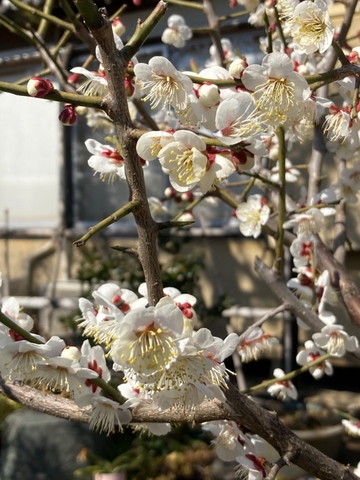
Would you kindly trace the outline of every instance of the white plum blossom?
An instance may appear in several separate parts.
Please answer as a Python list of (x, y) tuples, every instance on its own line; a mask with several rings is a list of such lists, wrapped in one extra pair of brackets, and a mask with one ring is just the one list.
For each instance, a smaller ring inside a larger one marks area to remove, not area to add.
[(324, 220), (324, 216), (320, 209), (314, 207), (309, 209), (303, 213), (295, 214), (292, 219), (284, 223), (283, 228), (287, 229), (294, 227), (294, 231), (298, 236), (299, 238), (309, 240), (313, 234), (319, 233), (323, 226)]
[[(267, 391), (270, 395), (276, 397), (281, 400), (291, 399), (296, 400), (298, 396), (297, 389), (290, 380), (281, 380), (268, 387)], [(273, 373), (275, 378), (280, 378), (284, 376), (285, 372), (280, 368), (276, 368)]]
[(192, 81), (185, 75), (179, 72), (170, 61), (164, 57), (156, 56), (149, 60), (149, 64), (139, 63), (134, 66), (134, 71), (136, 78), (136, 82), (140, 89), (145, 91), (144, 101), (149, 101), (152, 109), (161, 105), (164, 108), (173, 107), (177, 113), (185, 114), (189, 107), (189, 95), (192, 91), (193, 87)]
[(97, 72), (89, 71), (82, 67), (75, 67), (71, 69), (71, 73), (85, 76), (88, 80), (83, 83), (76, 89), (81, 93), (88, 96), (105, 96), (108, 91), (108, 83), (106, 77), (105, 71), (101, 66)]
[(110, 145), (104, 145), (94, 139), (89, 139), (84, 142), (87, 149), (92, 155), (88, 161), (89, 166), (94, 169), (95, 173), (100, 173), (100, 178), (104, 181), (107, 177), (110, 181), (114, 181), (117, 175), (121, 180), (126, 178), (125, 174), (124, 159), (119, 153), (117, 149)]
[(256, 115), (257, 111), (256, 104), (251, 95), (246, 92), (240, 92), (221, 102), (218, 108), (215, 121), (216, 127), (219, 131), (217, 135), (220, 140), (227, 145), (233, 145), (242, 142), (246, 144), (246, 148), (253, 153), (263, 155), (267, 153), (265, 148), (261, 141), (256, 142), (256, 139), (260, 139), (260, 134), (263, 130), (263, 125)]
[(282, 125), (289, 121), (291, 118), (295, 119), (299, 114), (299, 106), (310, 97), (311, 91), (304, 77), (293, 70), (293, 65), (291, 60), (285, 53), (275, 52), (265, 56), (261, 65), (249, 65), (243, 73), (242, 81), (247, 89), (252, 91), (260, 113), (268, 124), (273, 125)]
[(322, 0), (305, 0), (297, 5), (294, 11), (292, 21), (292, 25), (290, 33), (293, 38), (293, 48), (300, 53), (310, 54), (318, 51), (322, 54), (330, 47), (333, 39), (334, 32), (334, 28), (331, 23), (327, 4)]
[(162, 42), (168, 44), (175, 46), (177, 48), (181, 48), (185, 46), (187, 40), (192, 39), (192, 31), (186, 24), (185, 20), (182, 16), (177, 14), (173, 14), (167, 19), (168, 28), (165, 29), (161, 37)]
[(20, 340), (9, 343), (0, 348), (0, 370), (2, 377), (3, 377), (12, 381), (26, 381), (30, 379), (37, 367), (39, 363), (50, 357), (60, 355), (65, 346), (65, 342), (58, 337), (51, 337), (45, 344), (37, 344), (24, 340)]
[(200, 189), (202, 193), (206, 193), (214, 185), (229, 177), (235, 170), (234, 164), (226, 155), (218, 154), (216, 149), (207, 148), (203, 140), (194, 133), (189, 131), (181, 130), (174, 133), (173, 140), (160, 150), (159, 154), (159, 160), (164, 172), (169, 174), (171, 184), (176, 191), (181, 192), (186, 192), (192, 189), (199, 184)]
[(192, 189), (199, 183), (206, 173), (208, 165), (208, 159), (206, 155), (206, 144), (195, 133), (181, 130), (174, 133), (174, 141), (169, 143), (159, 151), (159, 160), (161, 165), (170, 176), (170, 183), (176, 191), (184, 192)]
[(179, 353), (179, 347), (175, 340), (180, 337), (183, 330), (183, 316), (181, 310), (174, 304), (160, 301), (155, 307), (141, 308), (136, 308), (130, 311), (124, 318), (119, 327), (117, 336), (111, 347), (110, 354), (117, 366), (123, 369), (131, 369), (137, 376), (144, 375), (148, 376), (159, 372), (164, 372), (177, 357)]
[[(300, 365), (304, 366), (313, 361), (324, 355), (327, 353), (315, 345), (313, 341), (309, 340), (305, 342), (305, 349), (299, 352), (296, 357), (296, 362)], [(312, 376), (316, 379), (320, 379), (325, 374), (331, 376), (333, 373), (333, 369), (332, 365), (329, 360), (323, 360), (322, 362), (315, 366), (310, 367), (309, 371)]]
[(100, 432), (104, 432), (108, 435), (115, 432), (117, 428), (121, 430), (122, 425), (130, 422), (132, 418), (131, 412), (129, 409), (130, 404), (127, 402), (121, 405), (117, 402), (97, 394), (96, 395), (88, 394), (80, 397), (76, 402), (79, 406), (85, 406), (92, 405), (92, 409), (90, 414), (89, 423), (89, 427)]
[[(89, 340), (85, 340), (82, 345), (81, 350), (81, 356), (79, 362), (81, 366), (92, 370), (98, 374), (98, 377), (103, 379), (104, 381), (109, 382), (111, 378), (111, 374), (108, 368), (106, 363), (105, 354), (103, 348), (99, 345), (91, 346)], [(100, 387), (98, 386), (89, 379), (85, 381), (85, 386), (90, 389), (92, 394), (99, 393)]]
[(242, 455), (236, 458), (236, 461), (240, 464), (236, 469), (237, 476), (241, 478), (245, 478), (248, 480), (262, 480), (267, 477), (267, 473), (265, 467), (266, 463), (267, 463), (266, 459), (262, 457), (258, 457), (252, 453), (247, 453), (244, 455)]
[(350, 114), (350, 107), (346, 107), (340, 108), (332, 104), (329, 109), (330, 113), (325, 117), (325, 121), (323, 125), (324, 132), (327, 136), (330, 141), (334, 142), (345, 139), (349, 135), (351, 130), (352, 120)]
[(341, 171), (337, 182), (333, 185), (337, 198), (346, 200), (347, 203), (353, 204), (358, 202), (358, 196), (360, 189), (360, 169), (358, 164), (351, 168), (345, 168)]
[(211, 433), (216, 438), (211, 442), (215, 447), (216, 453), (219, 458), (224, 461), (234, 461), (239, 456), (245, 454), (245, 447), (250, 447), (251, 445), (250, 439), (246, 436), (235, 422), (231, 421), (226, 421), (217, 421), (205, 423), (202, 424), (202, 429)]
[[(301, 174), (299, 170), (293, 167), (292, 163), (289, 159), (285, 159), (285, 179), (287, 183), (292, 183), (297, 182)], [(270, 180), (274, 182), (280, 182), (280, 178), (279, 169), (278, 165), (274, 167), (273, 167), (270, 172)]]
[(158, 157), (160, 150), (167, 144), (174, 141), (173, 133), (161, 131), (152, 131), (148, 132), (141, 136), (137, 142), (136, 148), (138, 155), (142, 158), (147, 161), (151, 161)]
[(192, 339), (194, 343), (203, 353), (206, 358), (211, 360), (212, 364), (209, 374), (213, 383), (222, 386), (226, 389), (226, 380), (229, 378), (225, 367), (224, 360), (231, 355), (232, 355), (238, 345), (239, 339), (238, 335), (234, 333), (229, 334), (224, 340), (218, 337), (214, 337), (211, 333), (211, 331), (206, 328), (202, 328), (193, 334)]
[(81, 355), (79, 350), (75, 347), (70, 347), (64, 348), (59, 356), (55, 356), (38, 362), (37, 367), (29, 376), (31, 382), (38, 388), (46, 388), (55, 391), (57, 390), (66, 392), (75, 399), (81, 396), (86, 380), (100, 377), (98, 373), (90, 369), (82, 367), (79, 362)]
[(237, 350), (241, 360), (244, 363), (248, 362), (252, 360), (257, 360), (262, 353), (267, 349), (279, 344), (278, 339), (263, 331), (263, 329), (259, 327), (254, 327), (247, 330), (239, 337)]
[[(237, 58), (237, 56), (234, 51), (234, 48), (232, 43), (229, 39), (225, 38), (220, 39), (226, 65), (227, 63), (231, 63), (233, 60)], [(205, 67), (210, 67), (218, 64), (217, 57), (217, 48), (213, 45), (211, 45), (210, 49), (209, 47), (210, 60), (205, 63)]]
[(359, 344), (358, 339), (354, 336), (350, 336), (344, 331), (344, 327), (342, 325), (335, 324), (331, 325), (327, 325), (322, 328), (320, 333), (315, 333), (312, 337), (316, 345), (324, 349), (333, 356), (337, 357), (341, 357), (345, 355), (346, 351), (353, 352), (358, 348)]
[(239, 205), (236, 210), (236, 216), (240, 221), (240, 226), (239, 226), (241, 233), (245, 236), (252, 236), (257, 239), (261, 233), (261, 227), (267, 223), (270, 215), (270, 209), (265, 200), (259, 193), (248, 197), (247, 201)]

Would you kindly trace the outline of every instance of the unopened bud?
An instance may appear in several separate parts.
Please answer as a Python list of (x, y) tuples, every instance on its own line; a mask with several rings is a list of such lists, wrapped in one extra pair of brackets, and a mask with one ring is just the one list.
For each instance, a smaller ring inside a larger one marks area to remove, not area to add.
[(38, 77), (32, 77), (28, 82), (27, 86), (27, 90), (30, 96), (38, 98), (42, 98), (46, 96), (48, 94), (54, 91), (54, 87), (50, 80), (49, 79), (45, 79)]
[(128, 76), (130, 77), (126, 78), (125, 77), (124, 84), (125, 90), (127, 97), (127, 98), (131, 98), (133, 95), (135, 90), (134, 81), (133, 77)]
[(248, 65), (246, 61), (243, 59), (239, 58), (237, 59), (236, 59), (231, 63), (229, 67), (229, 71), (230, 75), (234, 78), (239, 79), (241, 78), (245, 69)]
[(165, 197), (171, 199), (169, 198), (173, 198), (175, 197), (177, 193), (174, 188), (170, 187), (167, 187), (164, 192)]
[(207, 107), (211, 107), (215, 106), (219, 103), (220, 99), (220, 91), (217, 86), (213, 84), (208, 84), (206, 83), (202, 85), (201, 86), (198, 91), (198, 96), (199, 100), (203, 106)]
[(116, 17), (111, 23), (112, 27), (114, 33), (121, 37), (125, 32), (126, 30), (126, 28), (124, 24), (121, 20), (120, 17)]
[(75, 109), (75, 106), (71, 104), (65, 104), (58, 118), (62, 124), (66, 126), (70, 126), (74, 124), (76, 122), (77, 118), (77, 113)]
[(79, 83), (80, 79), (80, 74), (76, 73), (73, 73), (69, 75), (67, 79), (67, 82), (72, 85), (77, 85)]
[(77, 362), (80, 360), (81, 356), (80, 350), (76, 347), (74, 346), (67, 346), (62, 350), (61, 355), (61, 357), (64, 357)]
[(192, 192), (190, 191), (186, 192), (183, 192), (181, 195), (181, 200), (187, 202), (192, 202), (194, 200), (194, 196)]
[(142, 4), (142, 0), (133, 0), (133, 4), (136, 6), (140, 6)]

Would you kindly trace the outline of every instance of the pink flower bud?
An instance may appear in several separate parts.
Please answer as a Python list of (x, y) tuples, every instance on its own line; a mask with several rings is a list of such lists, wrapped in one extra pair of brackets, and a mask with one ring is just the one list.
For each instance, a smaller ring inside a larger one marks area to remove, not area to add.
[(32, 77), (29, 81), (27, 85), (27, 90), (30, 96), (38, 98), (42, 98), (46, 96), (48, 94), (54, 91), (54, 87), (50, 80), (49, 79), (45, 79), (38, 77)]
[(124, 82), (125, 92), (128, 98), (131, 98), (133, 95), (135, 90), (134, 81), (134, 77), (132, 77), (128, 76), (130, 77), (124, 79)]
[(121, 20), (120, 17), (116, 17), (112, 22), (112, 26), (113, 32), (119, 36), (121, 36), (125, 33), (126, 29), (125, 25), (124, 24)]
[(194, 200), (194, 196), (192, 192), (188, 191), (189, 192), (183, 192), (181, 195), (181, 200), (187, 202), (192, 202)]
[(77, 85), (79, 83), (80, 79), (80, 74), (76, 73), (73, 73), (69, 75), (67, 79), (67, 82), (72, 85)]
[(133, 0), (133, 4), (136, 6), (140, 6), (142, 4), (142, 0)]
[(175, 197), (177, 192), (171, 187), (167, 187), (164, 192), (165, 197), (168, 198), (173, 198)]
[(75, 123), (77, 118), (77, 114), (75, 108), (75, 106), (71, 104), (65, 104), (58, 118), (62, 124), (66, 126), (70, 126), (74, 124)]

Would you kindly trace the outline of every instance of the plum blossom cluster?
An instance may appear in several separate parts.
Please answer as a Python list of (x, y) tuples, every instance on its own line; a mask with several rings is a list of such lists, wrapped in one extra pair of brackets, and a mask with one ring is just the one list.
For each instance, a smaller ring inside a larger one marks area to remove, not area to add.
[(232, 421), (217, 421), (202, 424), (202, 428), (213, 435), (212, 443), (215, 448), (217, 456), (225, 462), (235, 461), (239, 464), (236, 468), (236, 473), (238, 477), (260, 480), (266, 478), (270, 464), (266, 458), (270, 447), (267, 442), (257, 435), (253, 435), (240, 425)]
[[(84, 341), (80, 349), (74, 346), (67, 346), (63, 340), (55, 335), (46, 341), (40, 335), (32, 334), (32, 341), (27, 340), (15, 331), (1, 324), (0, 335), (0, 371), (3, 378), (12, 381), (22, 381), (34, 387), (52, 391), (58, 393), (63, 392), (73, 399), (78, 406), (91, 408), (89, 423), (93, 428), (110, 433), (131, 420), (131, 413), (126, 402), (122, 405), (101, 395), (101, 388), (93, 381), (98, 378), (108, 383), (111, 375), (106, 362), (104, 352), (101, 346), (91, 346), (88, 340)], [(34, 324), (33, 319), (28, 315), (21, 312), (19, 304), (13, 296), (3, 302), (2, 312), (26, 332), (30, 333)]]
[[(120, 387), (121, 393), (137, 402), (144, 398), (149, 398), (155, 401), (160, 410), (176, 406), (186, 410), (192, 409), (206, 399), (225, 399), (221, 389), (226, 387), (228, 374), (223, 361), (235, 351), (239, 341), (238, 334), (231, 334), (224, 340), (213, 336), (209, 330), (205, 328), (194, 331), (195, 312), (193, 307), (197, 300), (192, 295), (184, 294), (173, 288), (164, 288), (165, 296), (154, 306), (148, 306), (147, 293), (145, 285), (141, 286), (139, 292), (145, 296), (139, 297), (134, 293), (113, 284), (105, 284), (93, 293), (96, 304), (84, 299), (80, 299), (80, 307), (83, 313), (83, 318), (80, 323), (86, 334), (105, 344), (113, 363), (113, 370), (123, 372), (126, 384)], [(136, 401), (134, 396), (132, 392), (136, 392)]]
[[(0, 373), (7, 380), (24, 382), (36, 388), (66, 393), (78, 406), (90, 408), (90, 427), (109, 433), (131, 421), (131, 409), (144, 399), (152, 399), (160, 410), (176, 407), (188, 412), (206, 400), (217, 399), (225, 401), (224, 391), (227, 387), (229, 372), (223, 362), (238, 349), (244, 362), (259, 357), (259, 353), (276, 342), (259, 328), (240, 337), (235, 333), (229, 334), (224, 340), (215, 336), (206, 328), (194, 329), (197, 318), (195, 310), (196, 298), (171, 287), (164, 288), (164, 297), (154, 306), (148, 306), (147, 289), (145, 284), (140, 285), (138, 294), (111, 282), (102, 285), (92, 293), (93, 301), (80, 297), (79, 306), (83, 316), (78, 321), (84, 335), (93, 339), (94, 347), (86, 339), (80, 348), (66, 345), (60, 337), (51, 337), (47, 342), (42, 336), (31, 334), (30, 340), (1, 324), (0, 337)], [(3, 302), (2, 312), (26, 332), (30, 333), (34, 324), (31, 317), (21, 312), (20, 306), (13, 296)], [(128, 400), (120, 404), (117, 399), (105, 397), (101, 388), (111, 379), (111, 370), (123, 372), (124, 382), (118, 388), (120, 394)], [(147, 425), (151, 433), (163, 435), (168, 432), (170, 427), (166, 425)]]

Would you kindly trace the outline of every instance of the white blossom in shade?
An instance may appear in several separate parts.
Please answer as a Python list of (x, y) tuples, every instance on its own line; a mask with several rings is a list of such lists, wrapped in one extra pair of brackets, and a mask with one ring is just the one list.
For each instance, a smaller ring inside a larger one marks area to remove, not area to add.
[(296, 237), (293, 241), (290, 247), (290, 252), (293, 257), (293, 260), (295, 268), (304, 267), (308, 265), (313, 262), (315, 251), (314, 252), (315, 247), (314, 243), (312, 239), (306, 240)]
[(337, 357), (342, 357), (347, 351), (351, 352), (355, 351), (358, 347), (358, 339), (354, 336), (349, 336), (344, 330), (344, 326), (336, 324), (327, 325), (322, 328), (320, 333), (315, 333), (312, 337), (316, 345), (324, 349), (331, 355)]
[(294, 232), (302, 239), (310, 239), (313, 234), (319, 233), (323, 226), (324, 222), (324, 216), (320, 209), (316, 208), (309, 208), (306, 212), (294, 215), (292, 219), (284, 223), (283, 228), (285, 229), (294, 228)]
[(259, 327), (254, 327), (247, 330), (239, 337), (238, 345), (237, 350), (241, 360), (244, 363), (246, 363), (253, 360), (257, 360), (264, 351), (274, 346), (279, 344), (278, 339), (265, 332)]
[(121, 432), (122, 425), (131, 422), (132, 416), (128, 402), (121, 405), (117, 402), (103, 396), (90, 394), (88, 395), (84, 395), (75, 402), (80, 406), (92, 405), (92, 410), (90, 414), (89, 427), (100, 432), (104, 432), (108, 435), (115, 432), (118, 428)]
[[(298, 364), (303, 366), (309, 363), (314, 361), (325, 354), (326, 352), (315, 345), (313, 341), (309, 340), (305, 342), (305, 349), (299, 352), (296, 357), (296, 361)], [(329, 360), (323, 360), (322, 362), (315, 366), (310, 367), (309, 371), (312, 376), (316, 379), (322, 378), (324, 374), (331, 376), (333, 373), (333, 369), (332, 365)]]
[[(345, 419), (342, 420), (342, 425), (343, 425), (347, 434), (354, 437), (360, 437), (360, 421), (356, 419), (351, 420)], [(359, 474), (355, 474), (360, 477), (360, 471)], [(360, 470), (360, 465), (358, 465), (358, 466)]]
[(104, 180), (109, 179), (109, 181), (114, 181), (117, 175), (122, 179), (126, 178), (125, 174), (124, 159), (119, 153), (117, 149), (110, 145), (104, 145), (93, 139), (89, 139), (84, 142), (87, 149), (92, 155), (88, 161), (88, 165), (97, 173), (100, 173), (100, 179)]
[(99, 68), (98, 72), (93, 72), (86, 69), (82, 67), (75, 67), (70, 70), (73, 73), (83, 75), (88, 79), (76, 90), (85, 95), (90, 96), (105, 96), (108, 91), (108, 84), (105, 72), (103, 68)]
[(65, 342), (58, 337), (51, 337), (45, 344), (38, 344), (22, 340), (12, 342), (0, 348), (0, 372), (3, 377), (11, 381), (27, 381), (36, 369), (39, 362), (43, 361), (47, 358), (59, 355), (65, 346)]
[(331, 45), (334, 34), (334, 28), (331, 24), (327, 4), (322, 0), (314, 0), (314, 2), (306, 0), (298, 4), (293, 12), (292, 26), (290, 34), (293, 38), (293, 48), (300, 53), (310, 54), (318, 51), (323, 54)]
[(227, 145), (233, 145), (242, 142), (246, 143), (246, 148), (253, 153), (263, 155), (267, 153), (263, 143), (257, 144), (255, 141), (263, 130), (263, 124), (257, 116), (257, 110), (255, 102), (250, 94), (246, 92), (240, 92), (221, 102), (217, 110), (215, 121), (216, 127), (219, 131), (216, 136)]
[[(337, 198), (336, 196), (335, 187), (334, 186), (325, 189), (321, 191), (317, 194), (313, 196), (310, 202), (310, 205), (325, 204), (330, 204), (328, 203), (336, 202)], [(335, 215), (336, 211), (335, 207), (329, 206), (321, 208), (321, 212), (325, 217)]]
[(189, 131), (181, 130), (174, 133), (174, 141), (167, 144), (159, 153), (159, 161), (164, 171), (169, 174), (171, 184), (176, 191), (184, 192), (190, 190), (196, 186), (206, 174), (208, 166), (208, 159), (206, 153), (206, 144), (194, 133)]
[(311, 91), (306, 81), (303, 76), (293, 71), (293, 65), (291, 60), (285, 53), (275, 52), (265, 56), (261, 65), (249, 65), (245, 70), (242, 77), (242, 82), (247, 89), (254, 92), (253, 94), (256, 101), (259, 112), (263, 115), (266, 122), (271, 125), (281, 125), (289, 121), (289, 117), (298, 117), (300, 105), (310, 97)]
[(160, 150), (167, 144), (174, 140), (173, 134), (169, 132), (159, 131), (152, 131), (148, 132), (141, 136), (137, 142), (136, 148), (138, 155), (142, 158), (147, 161), (151, 161), (158, 157)]
[(270, 214), (270, 209), (265, 200), (259, 193), (248, 197), (247, 201), (239, 205), (236, 210), (236, 217), (240, 220), (240, 225), (239, 227), (242, 234), (247, 237), (252, 236), (255, 238), (259, 237), (261, 233), (261, 228), (268, 221)]
[(353, 472), (356, 476), (360, 478), (360, 462), (359, 462)]
[[(326, 324), (335, 323), (335, 316), (326, 311), (326, 304), (336, 304), (338, 299), (335, 291), (331, 285), (330, 275), (328, 270), (324, 270), (318, 277), (315, 283), (316, 289), (317, 304), (317, 308), (319, 315), (323, 315), (325, 320), (323, 320)], [(334, 321), (330, 320), (333, 316)]]
[(245, 453), (245, 448), (251, 446), (250, 439), (242, 431), (235, 422), (223, 420), (221, 421), (217, 421), (205, 423), (202, 424), (202, 429), (214, 435), (215, 439), (211, 442), (215, 447), (216, 454), (222, 461), (234, 461), (236, 457)]
[(287, 287), (298, 297), (307, 305), (311, 305), (314, 294), (314, 287), (313, 276), (311, 267), (300, 267), (297, 269), (299, 272), (296, 278), (292, 278), (287, 281)]
[(325, 116), (325, 121), (323, 125), (324, 132), (327, 136), (330, 141), (334, 142), (345, 139), (350, 133), (352, 129), (352, 121), (350, 113), (351, 107), (345, 107), (341, 108), (334, 105), (331, 105), (329, 109), (329, 114)]
[(185, 20), (182, 16), (177, 14), (173, 14), (168, 18), (167, 22), (168, 28), (165, 29), (162, 35), (161, 39), (163, 43), (172, 45), (177, 48), (181, 48), (185, 46), (187, 40), (192, 39), (192, 30), (186, 25)]
[[(292, 163), (289, 159), (285, 159), (285, 179), (287, 183), (292, 183), (297, 182), (301, 174), (299, 170), (293, 167)], [(279, 183), (280, 181), (279, 166), (277, 165), (271, 169), (270, 172), (270, 179), (271, 181)]]
[(336, 195), (338, 199), (345, 199), (347, 203), (353, 204), (358, 202), (358, 194), (360, 190), (360, 169), (358, 164), (353, 168), (346, 168), (341, 171), (339, 177), (338, 181), (333, 185)]
[(136, 76), (136, 82), (140, 89), (145, 91), (146, 95), (143, 101), (149, 101), (152, 109), (162, 105), (163, 108), (173, 107), (175, 111), (185, 114), (189, 106), (189, 95), (192, 91), (193, 87), (192, 81), (185, 75), (177, 71), (171, 62), (164, 57), (156, 56), (150, 59), (149, 64), (139, 63), (134, 66), (134, 72)]
[[(92, 347), (90, 344), (89, 340), (85, 340), (82, 345), (81, 350), (81, 357), (79, 362), (82, 367), (92, 370), (97, 373), (99, 378), (102, 378), (105, 382), (109, 382), (111, 378), (111, 375), (106, 363), (105, 354), (103, 348), (99, 345)], [(99, 393), (100, 389), (96, 384), (91, 381), (91, 379), (85, 380), (85, 386), (89, 388), (92, 393)]]
[(172, 303), (167, 303), (163, 304), (161, 300), (155, 307), (141, 308), (137, 308), (130, 311), (124, 318), (119, 327), (117, 337), (112, 346), (110, 354), (117, 366), (123, 369), (131, 369), (135, 375), (151, 375), (168, 369), (171, 363), (175, 361), (178, 355), (178, 345), (175, 340), (180, 337), (183, 330), (183, 316), (181, 310)]
[(244, 455), (239, 456), (235, 459), (239, 464), (239, 466), (235, 468), (236, 474), (239, 478), (245, 478), (248, 480), (262, 480), (267, 477), (267, 473), (265, 468), (266, 462), (266, 458), (258, 457), (252, 453), (247, 453)]
[[(268, 387), (267, 392), (272, 396), (284, 401), (284, 400), (289, 399), (296, 400), (298, 396), (298, 393), (296, 388), (290, 380), (281, 380)], [(273, 373), (275, 378), (280, 378), (284, 376), (285, 372), (280, 368), (276, 368)]]

